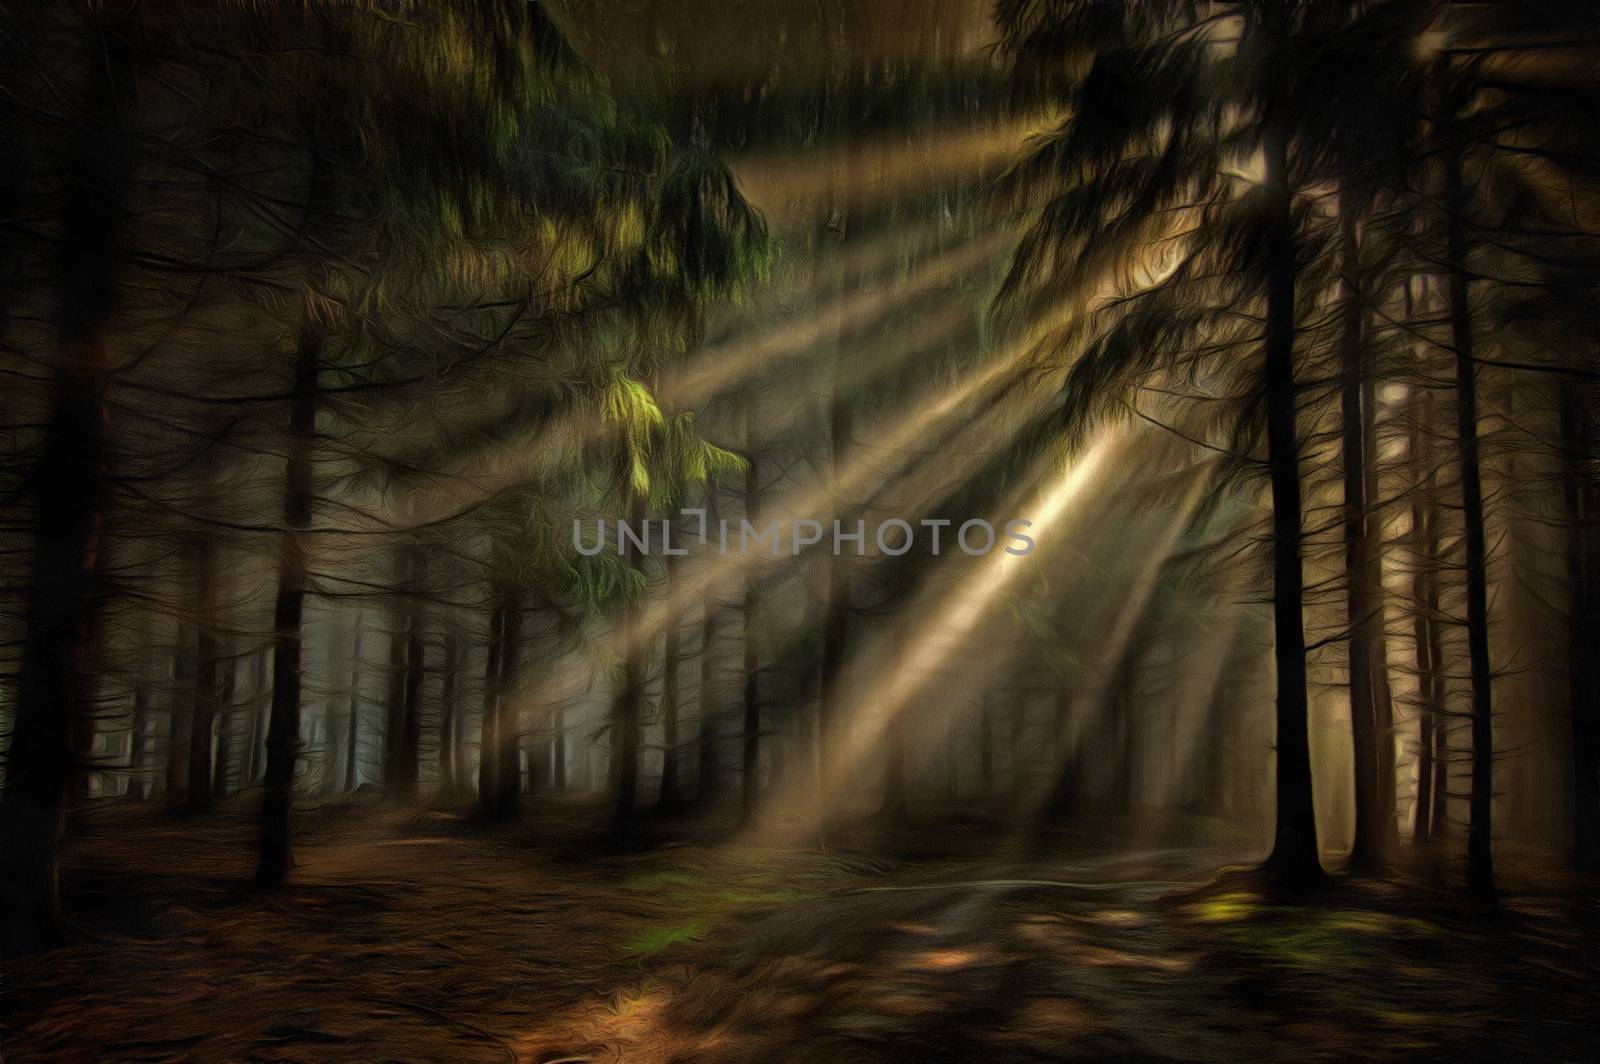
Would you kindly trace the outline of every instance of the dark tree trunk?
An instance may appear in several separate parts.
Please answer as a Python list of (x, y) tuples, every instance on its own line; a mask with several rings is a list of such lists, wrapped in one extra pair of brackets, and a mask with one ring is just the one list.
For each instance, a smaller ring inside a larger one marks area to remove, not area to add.
[(496, 701), (496, 724), (495, 815), (499, 818), (508, 818), (516, 815), (519, 807), (522, 779), (520, 760), (521, 744), (520, 702), (518, 697), (523, 609), (520, 592), (513, 590), (506, 593), (501, 631), (502, 643), (498, 659), (499, 696)]
[(566, 753), (564, 708), (557, 704), (551, 712), (552, 748), (552, 774), (553, 788), (560, 794), (568, 789), (568, 770)]
[(364, 622), (364, 615), (359, 612), (356, 616), (347, 704), (344, 755), (343, 790), (347, 792), (356, 790), (360, 783), (359, 743), (360, 739), (360, 690), (362, 675), (362, 645)]
[(1136, 717), (1136, 691), (1141, 647), (1137, 635), (1123, 651), (1115, 679), (1111, 703), (1113, 718), (1117, 723), (1119, 763), (1116, 787), (1116, 809), (1122, 813), (1133, 814), (1137, 804), (1141, 736)]
[(395, 797), (403, 801), (413, 801), (416, 796), (419, 776), (422, 691), (426, 672), (425, 616), (423, 590), (426, 556), (421, 547), (414, 549), (410, 570), (411, 587), (409, 596), (410, 610), (407, 627), (406, 676), (401, 746), (395, 760), (397, 769)]
[(453, 631), (445, 636), (445, 664), (440, 697), (441, 710), (438, 745), (438, 768), (441, 793), (448, 796), (457, 793), (458, 783), (455, 772), (456, 752), (455, 745), (457, 710), (456, 702), (457, 676), (460, 667), (458, 639)]
[(668, 555), (665, 560), (668, 612), (664, 640), (661, 713), (663, 734), (662, 770), (657, 807), (659, 812), (669, 814), (677, 812), (681, 806), (679, 770), (680, 762), (679, 706), (680, 700), (680, 632), (682, 612), (678, 602), (678, 562), (676, 556)]
[(247, 740), (246, 768), (248, 782), (252, 785), (260, 780), (263, 772), (262, 755), (264, 751), (264, 740), (263, 735), (265, 720), (268, 715), (265, 710), (269, 704), (270, 694), (268, 683), (268, 663), (271, 651), (271, 644), (264, 644), (254, 653), (252, 666), (250, 730)]
[(233, 707), (237, 685), (237, 661), (230, 654), (222, 665), (221, 687), (218, 699), (219, 712), (212, 785), (213, 796), (220, 799), (227, 796), (230, 767), (230, 735), (235, 715)]
[(117, 246), (131, 160), (133, 128), (124, 112), (135, 104), (132, 58), (99, 14), (92, 14), (90, 90), (81, 110), (82, 133), (63, 174), (62, 226), (58, 244), (58, 348), (54, 371), (55, 391), (35, 480), (37, 515), (31, 550), (31, 581), (4, 791), (0, 798), (0, 945), (9, 955), (39, 948), (54, 936), (59, 910), (58, 847), (88, 671), (89, 636), (98, 600), (93, 578), (99, 549), (105, 395), (108, 379), (106, 335), (113, 304)]
[(497, 590), (490, 619), (486, 645), (486, 658), (480, 731), (478, 782), (478, 799), (483, 812), (490, 814), (494, 812), (496, 797), (495, 777), (499, 734), (499, 715), (501, 668), (501, 658), (506, 611), (505, 604)]
[[(622, 681), (613, 700), (612, 715), (612, 770), (615, 792), (613, 831), (619, 837), (629, 834), (633, 828), (637, 802), (641, 715), (644, 690), (646, 649), (639, 602), (630, 600), (624, 608), (621, 621), (623, 634), (623, 670)], [(629, 520), (634, 529), (643, 528), (647, 516), (646, 501), (642, 493), (634, 492), (631, 500)], [(627, 566), (642, 577), (645, 555), (623, 537), (623, 547)]]
[(1045, 818), (1050, 822), (1059, 824), (1068, 821), (1076, 810), (1080, 772), (1077, 748), (1080, 744), (1071, 735), (1071, 691), (1062, 683), (1055, 693), (1053, 723), (1054, 730), (1053, 753), (1053, 777), (1045, 809)]
[(194, 811), (208, 811), (213, 805), (212, 782), (214, 766), (214, 736), (217, 710), (218, 648), (215, 626), (215, 547), (208, 534), (202, 533), (195, 542), (195, 595), (194, 606), (197, 637), (194, 681), (190, 694), (188, 769), (188, 807)]
[(1442, 700), (1439, 621), (1440, 595), (1437, 567), (1441, 548), (1432, 450), (1429, 444), (1433, 413), (1432, 397), (1421, 391), (1413, 412), (1414, 421), (1411, 459), (1412, 479), (1413, 631), (1418, 690), (1418, 750), (1416, 802), (1412, 836), (1415, 846), (1431, 841), (1444, 817), (1444, 807), (1436, 802), (1436, 789), (1445, 770), (1440, 749)]
[[(1263, 869), (1276, 885), (1287, 891), (1300, 890), (1323, 879), (1316, 830), (1310, 755), (1301, 550), (1302, 523), (1295, 373), (1295, 296), (1297, 268), (1288, 168), (1289, 122), (1281, 103), (1272, 100), (1265, 122), (1263, 140), (1267, 238), (1265, 260), (1267, 313), (1264, 332), (1267, 447), (1272, 506), (1274, 653), (1276, 668), (1276, 813), (1273, 845)], [(1275, 51), (1284, 53), (1287, 29), (1281, 4), (1272, 3), (1266, 12)]]
[(1466, 258), (1466, 198), (1457, 132), (1446, 128), (1444, 151), (1449, 309), (1455, 358), (1457, 401), (1457, 428), (1464, 527), (1468, 642), (1472, 697), (1471, 717), (1472, 777), (1469, 802), (1468, 889), (1479, 900), (1492, 902), (1494, 898), (1492, 835), (1493, 738), (1492, 731), (1492, 675), (1488, 635), (1487, 566), (1477, 418), (1476, 372)]
[(1354, 777), (1355, 832), (1349, 862), (1352, 869), (1365, 872), (1380, 871), (1389, 861), (1390, 841), (1384, 825), (1393, 823), (1392, 802), (1386, 809), (1381, 794), (1379, 763), (1381, 758), (1373, 632), (1379, 615), (1374, 546), (1370, 538), (1369, 511), (1365, 397), (1364, 295), (1361, 283), (1356, 213), (1348, 190), (1342, 190), (1339, 209), (1342, 288), (1340, 299), (1342, 372), (1341, 403), (1344, 555), (1347, 590), (1346, 602), (1348, 685)]
[(1568, 658), (1574, 789), (1572, 855), (1575, 868), (1586, 873), (1600, 870), (1600, 481), (1596, 475), (1595, 427), (1587, 398), (1576, 383), (1563, 388), (1561, 419), (1564, 491), (1568, 520), (1566, 555), (1569, 608)]
[(147, 783), (145, 769), (149, 698), (149, 684), (143, 661), (139, 666), (139, 676), (135, 683), (130, 731), (129, 776), (126, 797), (133, 800), (143, 800), (146, 796), (145, 790)]
[(277, 887), (286, 880), (291, 863), (293, 785), (300, 738), (303, 603), (306, 591), (306, 536), (313, 510), (313, 452), (318, 404), (322, 331), (308, 310), (300, 328), (294, 371), (287, 448), (283, 533), (280, 544), (278, 583), (274, 612), (274, 644), (271, 705), (266, 750), (260, 854), (255, 880), (263, 888)]
[[(719, 796), (720, 778), (716, 742), (716, 722), (722, 710), (718, 695), (716, 644), (721, 624), (721, 615), (715, 582), (711, 581), (706, 591), (701, 628), (700, 675), (700, 721), (696, 744), (696, 804), (702, 806), (711, 804)], [(709, 486), (707, 492), (707, 519), (712, 525), (717, 522), (716, 494)]]
[[(747, 823), (753, 819), (759, 802), (761, 785), (761, 742), (762, 720), (759, 635), (761, 602), (758, 570), (752, 570), (746, 574), (743, 609), (744, 634), (743, 647), (742, 794), (742, 820)], [(759, 525), (761, 506), (760, 469), (756, 453), (758, 435), (759, 405), (754, 389), (746, 390), (744, 398), (746, 464), (744, 490), (745, 518), (753, 528)]]
[(994, 794), (993, 751), (991, 709), (992, 694), (986, 690), (982, 697), (980, 705), (979, 732), (980, 792), (986, 799)]
[(188, 760), (191, 727), (189, 721), (194, 699), (193, 689), (196, 682), (194, 643), (187, 625), (179, 623), (173, 658), (173, 681), (169, 707), (164, 804), (168, 810), (181, 810), (187, 802)]
[(416, 798), (418, 727), (416, 707), (422, 675), (421, 616), (416, 593), (421, 561), (419, 552), (411, 545), (396, 553), (395, 582), (397, 597), (390, 640), (388, 700), (386, 718), (384, 756), (384, 790), (388, 800), (409, 803)]

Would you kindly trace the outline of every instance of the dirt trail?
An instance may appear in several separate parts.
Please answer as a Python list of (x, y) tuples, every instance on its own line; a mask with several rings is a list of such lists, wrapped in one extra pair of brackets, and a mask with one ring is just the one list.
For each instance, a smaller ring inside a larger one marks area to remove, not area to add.
[(0, 991), (0, 1043), (6, 1061), (691, 1061), (1404, 1060), (1474, 1057), (1596, 1059), (1588, 1015), (1597, 981), (1593, 933), (1560, 900), (1524, 899), (1514, 920), (1485, 928), (1395, 888), (1344, 888), (1319, 908), (1282, 908), (1236, 890), (1171, 901), (1172, 886), (1199, 881), (1230, 855), (1177, 849), (1088, 859), (975, 858), (970, 839), (914, 862), (867, 855), (873, 850), (790, 854), (724, 844), (690, 832), (640, 853), (595, 854), (586, 810), (553, 807), (526, 823), (489, 830), (455, 814), (333, 807), (306, 816), (292, 889), (268, 898), (248, 893), (250, 821), (245, 811), (195, 821), (120, 811), (83, 827), (68, 851), (68, 900), (81, 941), (27, 965), (8, 965)]

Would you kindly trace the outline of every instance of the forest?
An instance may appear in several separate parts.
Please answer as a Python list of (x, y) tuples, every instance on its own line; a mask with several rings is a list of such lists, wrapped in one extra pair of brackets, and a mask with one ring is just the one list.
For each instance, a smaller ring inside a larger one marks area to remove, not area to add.
[(490, 1063), (1600, 1060), (1600, 3), (1565, 0), (0, 0), (0, 1059), (9, 1062), (484, 1061)]

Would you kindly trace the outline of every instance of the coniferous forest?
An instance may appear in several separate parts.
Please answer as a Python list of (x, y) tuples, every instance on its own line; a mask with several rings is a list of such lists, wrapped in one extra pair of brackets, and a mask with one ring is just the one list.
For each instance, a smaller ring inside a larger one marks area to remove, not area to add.
[(1600, 1060), (1600, 4), (1567, 0), (0, 0), (0, 1057), (9, 1062), (472, 1062)]

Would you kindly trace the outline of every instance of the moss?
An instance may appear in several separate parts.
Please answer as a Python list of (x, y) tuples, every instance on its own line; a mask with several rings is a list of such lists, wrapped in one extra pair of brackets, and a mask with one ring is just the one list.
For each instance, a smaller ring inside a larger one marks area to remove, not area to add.
[(627, 953), (639, 956), (653, 955), (677, 943), (703, 938), (712, 925), (707, 921), (688, 922), (647, 927), (628, 940), (625, 947)]

